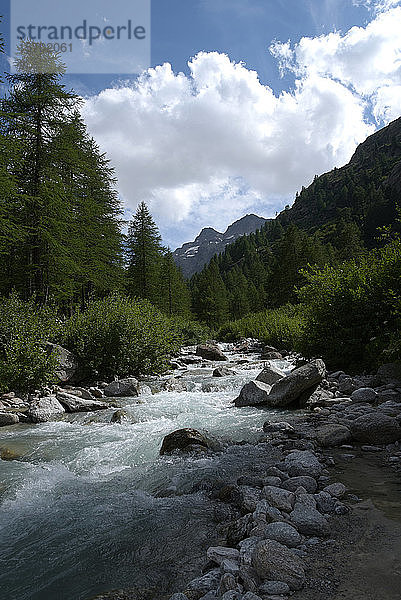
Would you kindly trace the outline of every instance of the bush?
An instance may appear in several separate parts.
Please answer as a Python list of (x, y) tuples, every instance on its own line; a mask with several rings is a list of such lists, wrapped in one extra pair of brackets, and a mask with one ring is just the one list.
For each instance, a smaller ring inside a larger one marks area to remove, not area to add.
[(170, 353), (177, 351), (181, 343), (181, 334), (174, 322), (145, 300), (132, 299), (117, 295), (93, 302), (83, 311), (78, 311), (67, 320), (60, 342), (77, 356), (83, 375), (89, 378), (100, 378), (109, 380), (114, 376), (122, 377), (133, 375), (162, 373), (167, 367)]
[(268, 310), (250, 315), (235, 321), (229, 321), (221, 327), (218, 333), (218, 337), (225, 341), (233, 341), (243, 336), (248, 337), (257, 338), (265, 343), (279, 348), (292, 349), (297, 345), (304, 328), (304, 315), (302, 306), (286, 305), (280, 308)]
[(55, 372), (57, 364), (57, 359), (46, 351), (45, 342), (53, 338), (59, 329), (60, 323), (53, 308), (39, 306), (34, 299), (27, 302), (23, 301), (15, 293), (6, 299), (0, 299), (0, 392), (14, 391), (23, 393), (30, 392), (47, 384), (54, 383), (56, 379)]
[(197, 321), (193, 320), (188, 320), (184, 318), (178, 317), (173, 317), (172, 320), (173, 326), (179, 330), (181, 337), (183, 345), (194, 345), (203, 342), (212, 337), (211, 331), (209, 327)]
[(309, 283), (300, 292), (300, 299), (308, 306), (305, 332), (299, 344), (300, 351), (307, 356), (316, 355), (322, 356), (331, 367), (355, 370), (363, 367), (370, 368), (375, 367), (380, 363), (399, 358), (401, 322), (401, 242), (396, 240), (379, 250), (374, 250), (357, 260), (352, 260), (336, 268), (327, 266), (322, 269), (312, 269), (305, 273)]

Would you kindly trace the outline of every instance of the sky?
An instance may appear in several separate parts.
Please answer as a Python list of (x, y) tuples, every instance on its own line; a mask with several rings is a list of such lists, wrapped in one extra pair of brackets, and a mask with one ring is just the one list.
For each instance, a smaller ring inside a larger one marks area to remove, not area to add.
[[(148, 204), (162, 235), (164, 243), (173, 249), (194, 238), (203, 227), (210, 226), (222, 231), (235, 220), (250, 212), (270, 218), (294, 200), (296, 191), (309, 184), (314, 177), (348, 162), (358, 144), (375, 131), (401, 115), (401, 0), (153, 0), (151, 7), (151, 67), (137, 75), (116, 73), (106, 75), (66, 74), (64, 83), (85, 98), (82, 112), (89, 131), (110, 159), (118, 181), (117, 187), (128, 219), (142, 199)], [(9, 5), (1, 0), (2, 28), (7, 44)]]

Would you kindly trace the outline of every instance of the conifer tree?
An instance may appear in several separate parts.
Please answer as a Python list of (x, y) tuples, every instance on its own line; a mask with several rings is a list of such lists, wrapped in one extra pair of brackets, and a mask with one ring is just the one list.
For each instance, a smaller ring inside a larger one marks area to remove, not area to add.
[(163, 250), (159, 231), (145, 202), (141, 202), (138, 206), (137, 210), (129, 226), (127, 241), (128, 267), (128, 291), (131, 296), (136, 296), (147, 299), (157, 305), (160, 291), (160, 278), (162, 263)]
[(180, 269), (176, 266), (170, 249), (168, 248), (161, 261), (160, 284), (160, 296), (157, 303), (160, 308), (170, 316), (177, 315), (187, 318), (191, 316), (191, 298), (189, 289)]

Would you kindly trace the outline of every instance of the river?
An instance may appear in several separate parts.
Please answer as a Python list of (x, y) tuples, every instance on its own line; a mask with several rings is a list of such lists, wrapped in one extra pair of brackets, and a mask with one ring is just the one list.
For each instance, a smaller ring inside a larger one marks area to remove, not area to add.
[[(132, 423), (109, 423), (114, 410), (68, 415), (57, 421), (34, 425), (20, 425), (1, 428), (0, 448), (16, 454), (16, 460), (0, 460), (0, 589), (3, 600), (87, 600), (101, 592), (118, 588), (150, 588), (167, 593), (173, 592), (198, 573), (204, 561), (205, 549), (218, 539), (213, 505), (202, 490), (211, 477), (237, 475), (267, 461), (262, 448), (232, 444), (227, 452), (211, 457), (159, 457), (159, 451), (164, 435), (187, 426), (208, 431), (221, 440), (252, 441), (260, 435), (262, 425), (268, 416), (275, 418), (275, 411), (252, 408), (235, 408), (232, 402), (244, 384), (254, 378), (264, 365), (254, 356), (248, 357), (251, 362), (234, 366), (238, 375), (213, 379), (211, 368), (192, 368), (180, 373), (191, 391), (149, 393), (137, 398), (119, 399), (118, 404), (131, 415)], [(279, 366), (288, 370), (290, 363), (274, 361)], [(229, 359), (234, 362), (244, 357), (232, 354)]]

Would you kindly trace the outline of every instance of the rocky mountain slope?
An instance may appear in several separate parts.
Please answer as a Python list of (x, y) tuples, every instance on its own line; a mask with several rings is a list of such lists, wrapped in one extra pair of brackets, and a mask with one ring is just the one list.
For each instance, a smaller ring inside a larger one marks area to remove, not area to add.
[(223, 234), (210, 227), (203, 229), (193, 242), (185, 243), (182, 247), (177, 249), (173, 254), (174, 259), (176, 263), (182, 270), (185, 277), (190, 277), (195, 273), (201, 271), (204, 265), (209, 262), (214, 255), (222, 252), (227, 245), (234, 242), (240, 237), (254, 232), (265, 224), (268, 220), (253, 214), (249, 214), (231, 224)]

